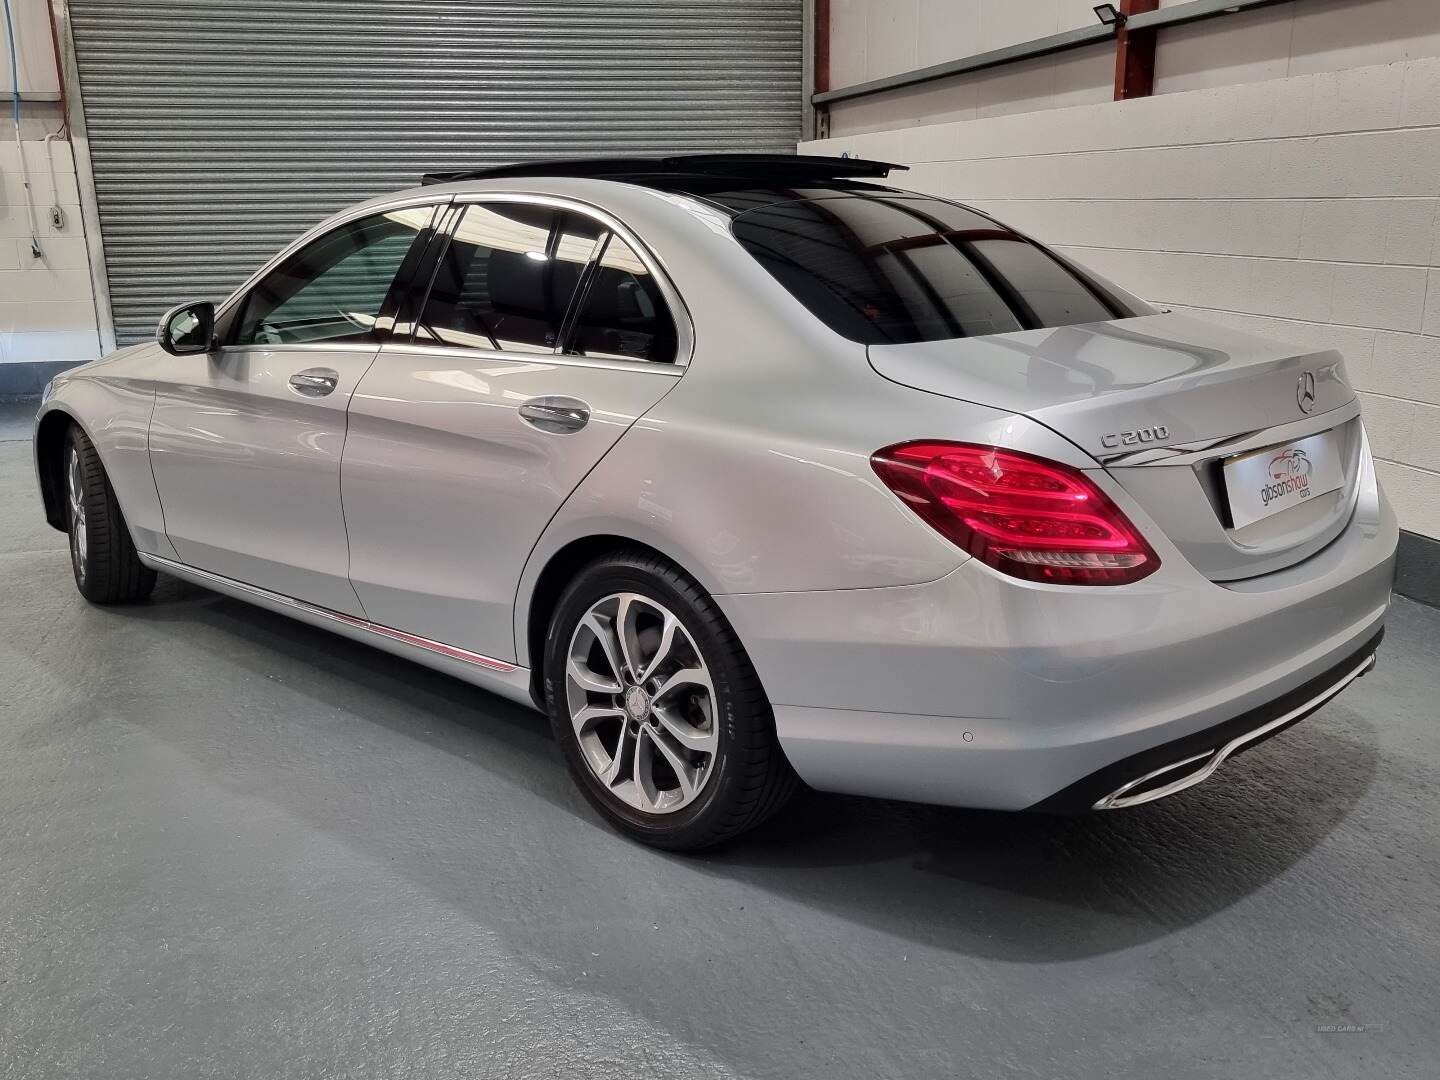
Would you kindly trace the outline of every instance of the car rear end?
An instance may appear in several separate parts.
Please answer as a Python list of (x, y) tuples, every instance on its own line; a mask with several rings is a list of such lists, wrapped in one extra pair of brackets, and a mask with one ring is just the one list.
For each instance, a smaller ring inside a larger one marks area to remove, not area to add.
[[(892, 192), (770, 204), (738, 215), (734, 234), (791, 293), (838, 333), (862, 344), (886, 397), (908, 393), (984, 405), (1059, 434), (1076, 451), (1061, 462), (961, 430), (915, 430), (908, 439), (870, 448), (875, 475), (913, 514), (914, 527), (936, 531), (969, 556), (952, 575), (906, 588), (736, 597), (726, 604), (775, 701), (780, 738), (797, 771), (818, 788), (993, 808), (1108, 809), (1137, 805), (1201, 782), (1231, 757), (1307, 716), (1371, 667), (1389, 603), (1398, 525), (1379, 488), (1356, 399), (1339, 354), (1309, 352), (1153, 309), (990, 219), (950, 203)], [(863, 671), (864, 678), (835, 679), (836, 671)]]

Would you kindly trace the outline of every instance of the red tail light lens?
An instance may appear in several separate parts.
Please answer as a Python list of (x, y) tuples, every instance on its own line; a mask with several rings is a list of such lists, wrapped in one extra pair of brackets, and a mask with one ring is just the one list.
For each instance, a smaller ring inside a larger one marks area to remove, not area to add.
[(913, 442), (888, 447), (872, 456), (872, 465), (882, 481), (918, 515), (953, 543), (1001, 572), (1022, 579), (1068, 585), (1114, 585), (1138, 581), (1158, 569), (1159, 558), (1123, 513), (1083, 472), (1055, 462), (995, 448), (949, 442)]

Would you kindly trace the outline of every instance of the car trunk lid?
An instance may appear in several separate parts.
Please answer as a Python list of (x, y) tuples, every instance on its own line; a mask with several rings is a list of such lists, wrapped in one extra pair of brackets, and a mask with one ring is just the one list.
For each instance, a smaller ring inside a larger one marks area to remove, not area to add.
[[(917, 389), (1023, 414), (1056, 431), (1096, 458), (1197, 568), (1217, 582), (1249, 577), (1292, 565), (1327, 544), (1344, 528), (1354, 501), (1362, 443), (1357, 404), (1339, 353), (1309, 351), (1173, 313), (980, 337), (869, 347), (870, 362), (883, 377)], [(1226, 483), (1241, 483), (1236, 469), (1227, 480), (1225, 462), (1274, 447), (1278, 453), (1299, 440), (1324, 433), (1332, 441), (1342, 475), (1340, 486), (1249, 524), (1235, 525)]]

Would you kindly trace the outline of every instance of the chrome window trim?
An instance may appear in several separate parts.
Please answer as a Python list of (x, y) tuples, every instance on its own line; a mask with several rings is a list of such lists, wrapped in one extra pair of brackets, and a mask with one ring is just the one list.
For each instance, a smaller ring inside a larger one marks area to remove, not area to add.
[(550, 366), (580, 367), (640, 372), (678, 378), (686, 370), (682, 365), (630, 359), (603, 359), (571, 354), (496, 350), (475, 347), (422, 344), (391, 340), (381, 347), (383, 354), (428, 356), (468, 361), (495, 361), (513, 364), (519, 363)]
[(250, 344), (221, 346), (215, 351), (226, 355), (256, 353), (278, 353), (337, 352), (376, 353), (382, 346), (378, 343), (317, 342), (311, 343), (296, 342), (270, 345), (262, 344)]
[[(670, 367), (681, 370), (688, 366), (694, 352), (695, 336), (692, 316), (662, 261), (628, 226), (608, 210), (576, 198), (514, 191), (485, 191), (456, 194), (452, 202), (458, 207), (489, 203), (514, 203), (542, 206), (583, 215), (594, 219), (629, 245), (656, 280), (676, 325), (677, 339), (675, 359), (671, 362), (638, 360), (634, 363), (663, 368)], [(556, 358), (563, 356), (557, 349), (553, 354)], [(544, 356), (544, 352), (521, 355)]]
[[(269, 272), (312, 241), (359, 219), (418, 206), (446, 207), (492, 202), (540, 205), (590, 216), (627, 243), (655, 277), (677, 326), (676, 358), (671, 364), (655, 361), (595, 361), (585, 357), (558, 353), (502, 353), (506, 360), (517, 356), (548, 357), (554, 361), (597, 367), (619, 366), (629, 371), (632, 364), (648, 370), (671, 370), (672, 375), (682, 373), (694, 355), (695, 341), (693, 318), (662, 260), (625, 223), (603, 207), (570, 197), (543, 195), (518, 191), (487, 191), (440, 195), (420, 194), (352, 208), (315, 225), (285, 247), (235, 289), (216, 309), (217, 324)], [(221, 346), (217, 352), (226, 353), (248, 350), (308, 352), (321, 350), (373, 348), (377, 346), (345, 346), (322, 343), (291, 343), (281, 346)], [(449, 346), (467, 354), (497, 355), (494, 351)], [(453, 236), (454, 221), (440, 222), (447, 240)], [(412, 345), (391, 340), (385, 346)]]

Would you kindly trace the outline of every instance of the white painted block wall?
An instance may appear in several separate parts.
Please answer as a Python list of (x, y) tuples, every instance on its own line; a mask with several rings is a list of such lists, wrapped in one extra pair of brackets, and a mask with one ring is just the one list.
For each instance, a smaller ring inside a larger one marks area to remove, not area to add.
[(831, 85), (837, 87), (862, 82), (1096, 23), (1093, 0), (831, 0)]
[[(1294, 0), (1275, 6), (1162, 31), (1157, 55), (1155, 93), (1164, 94), (1440, 56), (1440, 0)], [(1093, 0), (831, 0), (831, 88), (842, 87), (1094, 23)], [(1114, 93), (1114, 46), (1106, 44), (833, 105), (830, 117), (832, 134), (841, 135), (1110, 101)], [(1162, 8), (1188, 0), (1162, 0)]]
[[(19, 46), (17, 61), (20, 88), (22, 92), (55, 95), (59, 89), (59, 76), (53, 57), (53, 41), (48, 9), (49, 0), (10, 0), (15, 32)], [(8, 109), (10, 85), (8, 44), (4, 38), (3, 20), (0, 20), (0, 56), (3, 60), (4, 75), (0, 77), (0, 88), (4, 93), (4, 104)]]
[[(100, 342), (73, 158), (69, 143), (61, 138), (47, 143), (33, 136), (44, 126), (39, 120), (26, 119), (21, 128), (42, 257), (36, 260), (31, 253), (31, 233), (10, 106), (7, 45), (0, 30), (0, 55), (5, 57), (0, 128), (0, 363), (58, 362), (76, 364), (99, 356)], [(22, 89), (46, 93), (58, 89), (46, 0), (12, 0), (20, 51)], [(50, 208), (58, 205), (64, 222), (57, 228), (51, 223)]]
[(1364, 405), (1381, 476), (1406, 529), (1440, 539), (1440, 59), (1432, 58), (1172, 93), (1127, 103), (1115, 102), (845, 136), (803, 145), (801, 151), (858, 155), (912, 164), (901, 185), (967, 201), (1049, 242), (1151, 301), (1305, 346), (1341, 348)]
[[(23, 142), (39, 230), (42, 258), (33, 258), (16, 144), (0, 140), (0, 362), (82, 362), (99, 356), (99, 341), (92, 286), (72, 156), (68, 142), (56, 140), (47, 145), (38, 141)], [(59, 206), (64, 224), (58, 229), (50, 222), (50, 207)]]
[[(840, 88), (1095, 23), (1094, 0), (831, 0), (830, 87)], [(1107, 44), (869, 99), (837, 104), (831, 111), (832, 130), (836, 133), (883, 129), (912, 123), (957, 120), (1109, 100), (1113, 89), (1114, 47)]]

